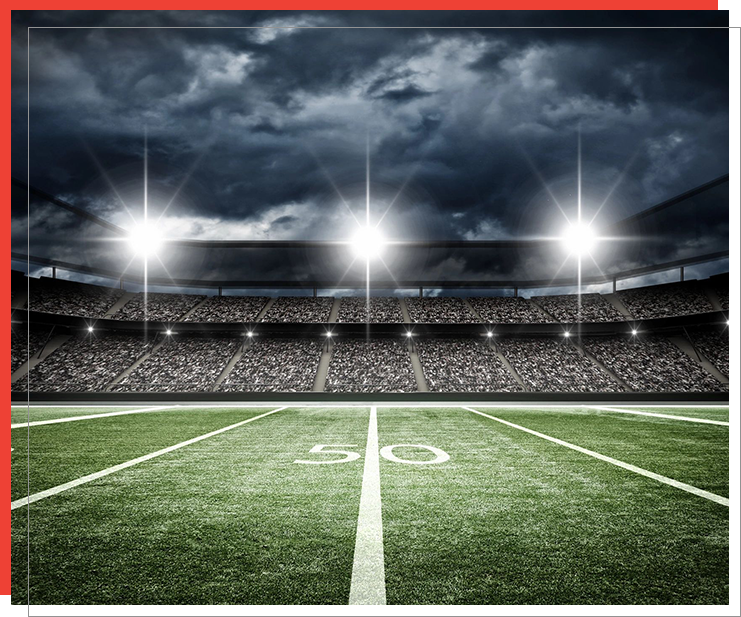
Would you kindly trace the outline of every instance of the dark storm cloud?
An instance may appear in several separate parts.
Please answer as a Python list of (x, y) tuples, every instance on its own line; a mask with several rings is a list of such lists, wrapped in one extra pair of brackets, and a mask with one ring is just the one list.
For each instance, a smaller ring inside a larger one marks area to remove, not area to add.
[[(575, 214), (577, 133), (581, 130), (585, 210), (592, 213), (605, 201), (597, 222), (602, 226), (728, 172), (728, 38), (725, 30), (481, 29), (434, 29), (433, 25), (592, 25), (635, 24), (636, 15), (497, 13), (478, 14), (217, 12), (200, 14), (196, 22), (215, 29), (31, 29), (30, 34), (30, 177), (33, 184), (126, 227), (132, 223), (121, 201), (138, 217), (142, 208), (142, 152), (145, 126), (149, 135), (150, 207), (157, 217), (172, 200), (162, 220), (170, 236), (206, 238), (344, 239), (355, 225), (342, 197), (358, 217), (363, 209), (366, 139), (370, 148), (374, 219), (393, 202), (382, 226), (393, 238), (504, 238), (556, 234), (565, 223), (556, 202), (571, 216)], [(194, 26), (194, 16), (179, 12), (111, 13), (39, 13), (16, 16), (13, 46), (14, 175), (25, 177), (25, 26)], [(498, 255), (431, 253), (395, 265), (423, 277), (546, 276), (554, 261), (541, 255)], [(77, 233), (50, 239), (48, 229), (35, 235), (38, 249), (113, 267), (122, 259), (86, 237), (96, 232), (82, 225)], [(192, 268), (194, 276), (244, 277), (245, 256), (221, 254), (172, 258), (169, 270)], [(667, 259), (698, 246), (728, 246), (727, 232), (716, 223), (672, 246), (658, 243), (650, 259)], [(307, 261), (304, 254), (288, 258), (251, 255), (249, 266), (276, 278)], [(710, 25), (717, 15), (645, 15), (641, 25)], [(346, 29), (342, 26), (423, 25), (422, 29)], [(272, 26), (264, 29), (220, 29), (236, 25)], [(615, 263), (635, 263), (632, 255), (615, 256)], [(24, 233), (14, 237), (14, 245), (26, 242)]]

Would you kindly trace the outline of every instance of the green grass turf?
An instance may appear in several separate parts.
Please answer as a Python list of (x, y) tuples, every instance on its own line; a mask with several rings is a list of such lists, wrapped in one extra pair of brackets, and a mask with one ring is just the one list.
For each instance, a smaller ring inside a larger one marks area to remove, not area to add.
[(729, 427), (650, 417), (576, 408), (551, 408), (546, 410), (480, 409), (485, 413), (545, 434), (712, 492), (727, 497), (729, 480)]
[(647, 412), (682, 416), (715, 420), (729, 422), (729, 406), (717, 408), (709, 407), (625, 407), (623, 408)]
[[(30, 505), (31, 533), (30, 599), (32, 604), (106, 603), (125, 604), (237, 604), (346, 603), (348, 598), (364, 459), (337, 465), (298, 465), (293, 460), (312, 457), (308, 449), (320, 443), (358, 444), (357, 452), (363, 452), (367, 435), (368, 409), (340, 409), (285, 410), (236, 429)], [(12, 512), (14, 565), (12, 585), (13, 603), (25, 603), (26, 575), (17, 562), (24, 557), (26, 507)], [(116, 423), (168, 418), (160, 427), (164, 432), (176, 416), (170, 413), (114, 417)], [(93, 431), (101, 420), (68, 424)], [(76, 450), (63, 442), (56, 447), (68, 451), (72, 462)], [(138, 434), (133, 424), (125, 434)], [(104, 466), (117, 462), (111, 457)]]
[[(693, 603), (724, 604), (728, 602), (728, 508), (462, 410), (461, 409), (379, 409), (379, 445), (402, 443), (428, 444), (445, 450), (452, 458), (445, 464), (425, 466), (404, 465), (381, 459), (387, 602), (397, 604), (632, 604)], [(660, 427), (646, 424), (646, 432)]]
[(91, 407), (18, 407), (14, 405), (11, 408), (11, 424), (26, 423), (30, 416), (30, 421), (40, 421), (70, 417), (114, 412), (127, 410), (140, 409), (146, 407), (153, 407), (158, 405), (109, 406)]
[[(198, 436), (268, 411), (268, 409), (248, 408), (201, 409), (190, 408), (182, 411), (166, 412), (166, 416), (157, 412), (100, 418), (75, 422), (36, 426), (29, 429), (15, 429), (11, 431), (11, 501), (28, 495), (28, 480), (32, 494)], [(30, 443), (30, 475), (26, 471), (29, 439)]]

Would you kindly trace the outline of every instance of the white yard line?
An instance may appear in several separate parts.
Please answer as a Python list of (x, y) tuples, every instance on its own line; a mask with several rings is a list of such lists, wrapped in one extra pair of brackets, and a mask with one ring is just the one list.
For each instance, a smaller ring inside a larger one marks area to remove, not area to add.
[(554, 443), (571, 449), (635, 473), (701, 497), (727, 507), (729, 506), (729, 499), (653, 472), (635, 466), (550, 436), (484, 413), (468, 407), (461, 407), (464, 409), (487, 418)]
[(377, 425), (377, 407), (371, 407), (365, 458), (364, 471), (360, 501), (349, 601), (349, 605), (386, 605), (386, 600), (382, 513)]
[(611, 412), (654, 417), (681, 421), (728, 426), (730, 422), (684, 416), (657, 413), (602, 406), (593, 406), (583, 405), (584, 408)]
[(11, 429), (24, 428), (52, 424), (85, 420), (106, 417), (143, 413), (176, 408), (180, 405), (165, 405), (167, 406), (149, 407), (112, 412), (107, 412), (103, 413), (77, 416), (71, 416), (60, 418), (38, 421), (26, 422), (11, 424)]
[(16, 509), (98, 479), (122, 470), (209, 438), (226, 432), (285, 409), (284, 406), (239, 422), (231, 425), (154, 452), (79, 478), (71, 481), (11, 502), (11, 510)]

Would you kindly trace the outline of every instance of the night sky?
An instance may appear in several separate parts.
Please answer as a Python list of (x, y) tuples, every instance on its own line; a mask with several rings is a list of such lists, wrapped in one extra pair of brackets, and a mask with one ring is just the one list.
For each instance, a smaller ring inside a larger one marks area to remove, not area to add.
[[(556, 236), (576, 214), (578, 137), (582, 142), (583, 210), (598, 231), (625, 217), (728, 172), (728, 34), (724, 29), (645, 29), (501, 28), (511, 26), (637, 24), (635, 16), (592, 15), (356, 13), (124, 13), (15, 14), (13, 53), (13, 176), (26, 180), (26, 109), (30, 99), (30, 184), (128, 229), (142, 216), (144, 134), (148, 134), (149, 212), (168, 238), (347, 240), (365, 215), (366, 145), (370, 162), (371, 218), (388, 239), (500, 239)], [(594, 257), (601, 269), (614, 270), (728, 248), (728, 191), (719, 190), (646, 228), (646, 244), (660, 234), (674, 239), (637, 252), (634, 242), (616, 243)], [(339, 278), (352, 261), (342, 252), (326, 254), (170, 250), (149, 267), (156, 273), (207, 278)], [(377, 278), (551, 278), (565, 258), (556, 245), (551, 256), (523, 251), (500, 254), (432, 251), (414, 255), (391, 252), (372, 269)], [(57, 208), (31, 204), (30, 253), (121, 270), (131, 258), (123, 245), (104, 241), (110, 234)], [(678, 14), (670, 18), (647, 13), (640, 24), (717, 25), (719, 17)], [(14, 203), (13, 249), (26, 253), (25, 197)], [(281, 26), (269, 29), (67, 28), (71, 26)], [(30, 98), (25, 97), (27, 25), (62, 27), (30, 30)], [(426, 27), (349, 29), (347, 25)], [(360, 278), (356, 263), (348, 278)], [(495, 25), (493, 29), (460, 27)]]

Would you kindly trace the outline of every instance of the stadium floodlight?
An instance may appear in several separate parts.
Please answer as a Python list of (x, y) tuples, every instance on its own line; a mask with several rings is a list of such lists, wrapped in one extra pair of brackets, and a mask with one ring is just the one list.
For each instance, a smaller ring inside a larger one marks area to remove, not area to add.
[(253, 336), (253, 332), (251, 331), (249, 331), (244, 334), (249, 338), (252, 338)]
[(325, 334), (325, 335), (327, 338), (331, 338), (333, 335), (331, 331), (327, 331)]
[(93, 333), (94, 329), (93, 326), (88, 326), (88, 331), (89, 333)]
[(409, 338), (413, 337), (412, 336), (412, 332), (411, 331), (407, 331), (406, 333), (406, 337)]
[(360, 227), (358, 232), (354, 235), (351, 241), (351, 246), (356, 257), (366, 260), (371, 260), (380, 256), (383, 250), (385, 243), (381, 234), (378, 229), (372, 226)]
[(593, 229), (587, 224), (580, 221), (574, 224), (571, 224), (566, 228), (561, 236), (561, 240), (566, 251), (571, 255), (575, 255), (579, 257), (589, 255), (594, 249), (597, 243), (598, 238)]
[(638, 334), (638, 330), (636, 329), (632, 329), (631, 332), (632, 335), (635, 336)]
[(169, 336), (172, 335), (172, 330), (168, 329), (164, 332)]
[(487, 331), (487, 336), (488, 338), (492, 338), (493, 336), (493, 332), (491, 331)]
[(154, 224), (146, 222), (146, 223), (136, 225), (129, 233), (128, 240), (131, 248), (135, 255), (141, 255), (145, 257), (156, 254), (163, 242), (161, 234)]
[(570, 332), (568, 331), (564, 331), (563, 334), (564, 338), (569, 338), (570, 336)]

